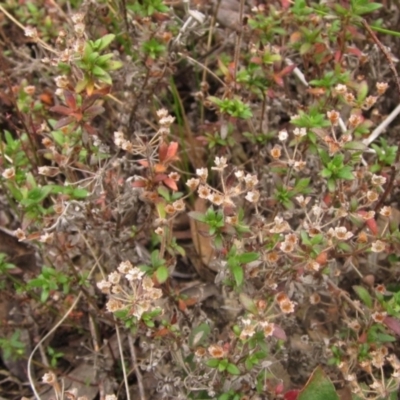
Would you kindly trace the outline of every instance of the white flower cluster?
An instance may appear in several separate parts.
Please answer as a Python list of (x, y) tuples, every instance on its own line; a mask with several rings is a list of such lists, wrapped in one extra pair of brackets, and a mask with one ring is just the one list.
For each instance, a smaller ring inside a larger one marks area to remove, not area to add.
[[(113, 272), (108, 275), (107, 280), (103, 280), (97, 283), (97, 286), (103, 293), (111, 295), (106, 305), (107, 311), (112, 312), (129, 308), (131, 314), (137, 318), (140, 319), (144, 312), (154, 310), (154, 301), (162, 297), (162, 290), (154, 287), (154, 283), (150, 277), (144, 275), (145, 273), (138, 268), (133, 266), (129, 261), (124, 261), (119, 265), (118, 270)], [(129, 286), (130, 290), (120, 284), (122, 278), (125, 278)]]

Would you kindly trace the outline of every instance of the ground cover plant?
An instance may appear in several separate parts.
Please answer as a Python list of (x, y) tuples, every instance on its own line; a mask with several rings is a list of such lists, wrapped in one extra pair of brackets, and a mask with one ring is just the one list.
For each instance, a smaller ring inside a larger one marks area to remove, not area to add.
[(239, 0), (173, 2), (158, 0), (128, 1), (5, 1), (0, 6), (0, 299), (1, 397), (8, 399), (279, 399), (397, 399), (400, 379), (400, 299), (399, 122), (400, 83), (397, 72), (399, 5), (397, 1), (344, 0), (339, 2), (294, 0), (260, 2)]

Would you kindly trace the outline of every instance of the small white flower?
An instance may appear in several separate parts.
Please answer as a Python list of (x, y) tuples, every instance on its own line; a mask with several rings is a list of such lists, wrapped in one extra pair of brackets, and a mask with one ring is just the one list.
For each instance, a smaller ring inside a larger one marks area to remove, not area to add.
[(198, 180), (200, 179), (192, 178), (190, 179), (186, 182), (186, 184), (191, 190), (195, 190), (198, 186), (200, 181)]
[(337, 227), (334, 229), (334, 233), (337, 239), (342, 240), (346, 240), (350, 239), (353, 235), (353, 233), (352, 232), (348, 232), (346, 227), (342, 226), (341, 227)]
[(377, 253), (383, 252), (385, 249), (385, 243), (379, 240), (378, 240), (374, 242), (373, 242), (371, 246), (371, 251)]
[(244, 178), (245, 183), (247, 188), (252, 188), (258, 184), (258, 179), (256, 175), (246, 174), (246, 176)]
[(260, 197), (260, 195), (259, 191), (255, 190), (248, 192), (245, 197), (246, 200), (252, 203), (257, 203)]
[(38, 40), (38, 36), (37, 29), (33, 27), (26, 27), (25, 30), (25, 36), (32, 38), (35, 42), (36, 41)]
[(127, 274), (133, 267), (130, 261), (124, 261), (122, 262), (121, 262), (118, 268), (117, 268), (119, 272), (123, 274)]
[(307, 134), (307, 130), (304, 128), (295, 128), (293, 132), (295, 136), (299, 138), (303, 137)]
[(243, 180), (244, 176), (244, 172), (243, 170), (239, 170), (234, 173), (236, 177), (239, 181)]
[(337, 94), (341, 94), (342, 95), (346, 93), (347, 93), (347, 88), (346, 86), (342, 84), (339, 84), (335, 86), (334, 90)]
[(155, 232), (156, 234), (161, 236), (162, 234), (163, 236), (164, 231), (162, 227), (159, 227), (155, 229)]
[(215, 162), (215, 167), (212, 167), (212, 169), (217, 170), (222, 170), (227, 167), (227, 161), (226, 157), (220, 156), (222, 157), (215, 157), (214, 164)]
[(309, 197), (304, 198), (304, 197), (305, 196), (301, 195), (294, 198), (298, 201), (298, 202), (302, 208), (305, 208), (307, 204), (308, 204), (311, 199), (311, 197), (307, 196)]
[(134, 267), (129, 270), (125, 277), (129, 281), (139, 280), (143, 277), (144, 273), (143, 271), (136, 267)]
[(281, 130), (280, 132), (279, 130), (278, 137), (281, 142), (282, 140), (282, 142), (287, 140), (288, 138), (288, 134), (287, 130)]
[(169, 115), (165, 117), (164, 117), (159, 120), (160, 125), (162, 125), (166, 127), (168, 127), (174, 122), (175, 118)]
[(8, 179), (10, 179), (14, 177), (15, 175), (15, 168), (13, 167), (9, 168), (8, 168), (4, 170), (2, 174), (3, 178)]
[(80, 23), (84, 20), (85, 16), (85, 14), (83, 13), (78, 12), (78, 13), (73, 14), (71, 17), (72, 20), (74, 24)]
[(156, 114), (157, 113), (158, 118), (164, 118), (168, 116), (168, 112), (165, 108), (161, 108), (163, 109), (157, 110)]
[(100, 289), (102, 293), (109, 293), (110, 291), (111, 286), (112, 288), (112, 283), (104, 280), (102, 280), (96, 284), (99, 289)]
[(118, 284), (120, 280), (120, 274), (118, 272), (114, 271), (108, 275), (108, 281), (113, 284)]
[(46, 232), (47, 233), (45, 233), (39, 237), (39, 241), (43, 243), (51, 243), (53, 239), (54, 234)]
[(371, 181), (373, 185), (381, 185), (385, 184), (387, 179), (384, 177), (379, 175), (373, 174), (375, 175), (372, 175)]
[(206, 182), (208, 175), (208, 170), (205, 168), (200, 168), (196, 169), (196, 175), (199, 176), (199, 177), (203, 183)]
[(389, 206), (383, 206), (380, 211), (379, 213), (383, 216), (388, 218), (389, 217), (391, 216), (392, 212), (392, 208)]

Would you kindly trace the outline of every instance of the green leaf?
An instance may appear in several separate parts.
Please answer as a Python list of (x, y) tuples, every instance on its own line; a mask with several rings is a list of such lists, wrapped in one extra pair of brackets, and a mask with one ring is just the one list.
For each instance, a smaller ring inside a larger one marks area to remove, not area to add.
[(393, 342), (397, 341), (397, 339), (391, 335), (383, 333), (377, 333), (376, 337), (376, 341), (381, 342), (379, 343)]
[(113, 55), (113, 53), (108, 53), (103, 55), (102, 55), (97, 58), (96, 63), (96, 64), (105, 68), (106, 64), (107, 65), (109, 64), (107, 62), (112, 59)]
[(40, 203), (41, 201), (45, 199), (52, 190), (52, 186), (50, 185), (46, 185), (48, 186), (41, 187), (37, 187), (29, 191), (26, 199), (21, 200), (21, 204), (27, 206), (28, 206)]
[(236, 365), (229, 363), (227, 367), (227, 372), (232, 375), (240, 375), (240, 371), (238, 367)]
[(193, 348), (194, 347), (204, 344), (207, 340), (209, 335), (210, 335), (211, 330), (208, 324), (207, 323), (203, 323), (198, 326), (192, 330), (189, 336), (189, 346)]
[(115, 35), (113, 34), (109, 34), (102, 37), (102, 38), (96, 41), (96, 46), (98, 43), (98, 47), (97, 45), (95, 50), (100, 51), (104, 49), (109, 46), (114, 39), (115, 39)]
[(217, 368), (220, 362), (220, 360), (218, 359), (216, 359), (212, 358), (214, 359), (209, 359), (206, 363), (207, 366), (211, 368)]
[(372, 309), (373, 305), (373, 301), (369, 293), (364, 287), (356, 285), (355, 286), (354, 284), (353, 289), (361, 300), (368, 308)]
[(328, 189), (330, 192), (334, 192), (336, 189), (336, 184), (335, 180), (331, 178), (332, 179), (329, 179), (327, 183)]
[(237, 286), (241, 286), (243, 282), (244, 276), (243, 268), (240, 265), (236, 264), (238, 265), (234, 265), (231, 269), (231, 271), (233, 275)]
[(308, 245), (308, 246), (312, 245), (312, 243), (306, 232), (307, 231), (301, 231), (300, 235), (302, 240), (302, 242), (304, 245)]
[(330, 178), (332, 176), (332, 172), (329, 169), (325, 168), (320, 172), (321, 177), (326, 178)]
[(367, 146), (362, 142), (358, 141), (353, 141), (346, 143), (343, 147), (344, 149), (351, 150), (357, 150), (362, 151), (366, 150)]
[(100, 81), (105, 83), (109, 85), (112, 85), (112, 79), (110, 75), (106, 72), (103, 76), (99, 77), (99, 79)]
[(20, 203), (23, 198), (23, 194), (20, 190), (14, 183), (15, 182), (6, 182), (6, 185), (8, 189), (11, 193), (15, 200), (19, 201)]
[(88, 191), (85, 189), (80, 188), (76, 188), (74, 189), (73, 189), (72, 193), (71, 193), (74, 198), (82, 199), (87, 197), (88, 195)]
[(331, 159), (328, 153), (324, 150), (319, 150), (319, 154), (322, 162), (323, 162), (324, 165), (327, 165), (330, 161)]
[(354, 178), (354, 176), (352, 172), (352, 168), (349, 166), (345, 166), (337, 173), (338, 178), (348, 180), (353, 180)]
[(334, 386), (324, 372), (321, 367), (317, 367), (297, 398), (297, 400), (339, 400), (339, 397), (336, 391)]
[(119, 69), (123, 66), (123, 63), (120, 61), (109, 61), (107, 64), (106, 69), (109, 71), (111, 71)]
[(298, 181), (295, 186), (295, 191), (302, 193), (305, 189), (309, 186), (311, 178), (303, 178)]
[(102, 68), (96, 65), (96, 66), (93, 67), (91, 71), (92, 72), (94, 76), (99, 77), (103, 77), (107, 75), (107, 72)]
[(244, 264), (246, 264), (254, 261), (258, 259), (259, 257), (259, 253), (255, 252), (247, 252), (249, 253), (244, 253), (236, 256), (238, 262)]
[(166, 187), (162, 186), (159, 186), (157, 190), (158, 194), (160, 194), (166, 201), (170, 201), (170, 195), (169, 191)]
[(352, 12), (357, 15), (361, 15), (375, 11), (382, 7), (382, 4), (376, 3), (368, 3), (362, 0), (352, 0), (351, 3)]
[(165, 266), (160, 266), (156, 271), (155, 273), (157, 280), (161, 285), (163, 283), (168, 279), (169, 275), (168, 268)]
[(224, 359), (220, 361), (218, 365), (218, 370), (221, 372), (225, 371), (227, 369), (228, 365), (228, 360)]
[(192, 211), (188, 213), (189, 217), (197, 221), (202, 222), (206, 222), (207, 218), (205, 214), (196, 211)]

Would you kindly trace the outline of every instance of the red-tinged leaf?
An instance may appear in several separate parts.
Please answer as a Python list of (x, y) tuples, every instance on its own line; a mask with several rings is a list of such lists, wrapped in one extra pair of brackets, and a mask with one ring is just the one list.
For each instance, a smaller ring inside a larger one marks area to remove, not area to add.
[(314, 45), (314, 54), (320, 54), (324, 52), (325, 50), (326, 52), (327, 46), (323, 43), (317, 43), (315, 44)]
[(92, 106), (91, 106), (85, 110), (84, 115), (92, 119), (93, 118), (98, 115), (102, 114), (105, 110), (102, 106), (94, 105)]
[(43, 92), (45, 93), (40, 94), (39, 97), (40, 101), (46, 105), (48, 106), (52, 106), (54, 103), (53, 97), (51, 93)]
[(101, 95), (101, 97), (105, 96), (111, 93), (111, 86), (106, 86), (99, 89), (97, 89), (93, 92), (97, 95), (97, 94)]
[(164, 162), (167, 156), (168, 148), (168, 144), (164, 142), (162, 142), (159, 147), (159, 158), (160, 162)]
[(77, 106), (76, 101), (76, 99), (73, 93), (67, 90), (64, 90), (64, 95), (65, 101), (68, 107), (74, 110), (75, 110)]
[(287, 337), (285, 331), (278, 325), (274, 325), (274, 327), (273, 336), (277, 338), (277, 339), (286, 340), (287, 340)]
[(153, 179), (154, 182), (161, 182), (165, 180), (165, 179), (169, 177), (166, 174), (160, 173), (156, 175)]
[(296, 389), (288, 391), (284, 395), (284, 400), (296, 400), (298, 397), (300, 391)]
[(163, 180), (164, 184), (170, 188), (174, 191), (177, 191), (178, 189), (178, 188), (175, 181), (171, 178), (168, 177)]
[(162, 164), (156, 163), (158, 164), (155, 164), (153, 168), (155, 173), (160, 174), (160, 173), (164, 173), (166, 170), (166, 166)]
[(280, 382), (279, 382), (275, 388), (275, 394), (278, 395), (282, 394), (284, 389), (284, 385), (282, 381)]
[(176, 160), (178, 159), (177, 154), (178, 149), (179, 145), (178, 142), (171, 142), (168, 147), (167, 153), (166, 156), (166, 161), (171, 161)]
[(80, 112), (75, 112), (71, 114), (77, 122), (78, 122), (82, 121), (83, 117), (83, 114)]
[(321, 88), (317, 87), (315, 88), (308, 88), (306, 91), (312, 95), (316, 97), (318, 97), (324, 95), (326, 93), (326, 89), (325, 88)]
[(178, 302), (178, 307), (180, 311), (185, 312), (187, 310), (187, 306), (185, 302), (185, 300), (181, 299), (179, 299)]
[[(366, 220), (366, 222), (365, 223), (373, 235), (377, 235), (379, 231), (376, 220), (373, 218)], [(363, 216), (367, 214), (367, 211), (363, 210), (359, 210), (358, 213), (361, 216)]]
[(332, 203), (332, 199), (331, 194), (327, 193), (323, 198), (323, 202), (324, 202), (326, 206), (330, 206)]
[(234, 77), (235, 71), (235, 62), (230, 62), (228, 66), (230, 76), (233, 77)]
[(362, 332), (359, 336), (358, 338), (358, 342), (363, 344), (367, 342), (367, 334), (366, 332)]
[(295, 31), (297, 32), (292, 33), (290, 37), (290, 43), (297, 43), (302, 37), (302, 33), (299, 31)]
[(252, 58), (251, 56), (250, 63), (258, 65), (262, 65), (262, 58), (258, 56), (253, 56)]
[(388, 316), (386, 316), (383, 322), (384, 324), (396, 334), (400, 336), (400, 320), (396, 318)]
[(148, 167), (149, 165), (148, 161), (144, 159), (142, 160), (138, 160), (137, 162), (144, 167)]
[(179, 299), (178, 302), (178, 306), (181, 311), (184, 311), (189, 307), (196, 305), (198, 302), (199, 301), (195, 298), (188, 298), (186, 299)]
[(86, 109), (93, 105), (95, 101), (99, 99), (105, 97), (99, 93), (95, 92), (92, 96), (89, 96), (84, 99), (82, 103), (82, 109)]
[(275, 82), (278, 86), (283, 87), (284, 85), (283, 78), (278, 75), (274, 74), (273, 78)]
[(319, 264), (322, 265), (325, 265), (327, 261), (328, 255), (326, 251), (321, 253), (316, 257), (315, 261)]
[(96, 135), (98, 133), (96, 129), (97, 128), (92, 127), (90, 124), (86, 123), (85, 123), (83, 127), (85, 131), (91, 135)]
[(340, 50), (336, 50), (338, 51), (335, 51), (334, 55), (334, 59), (335, 63), (339, 63), (342, 58), (342, 52)]
[(284, 67), (277, 75), (283, 77), (291, 73), (296, 67), (296, 65), (294, 64)]
[(63, 118), (62, 119), (58, 121), (54, 127), (55, 130), (59, 129), (68, 125), (75, 121), (75, 118), (71, 116)]
[(51, 106), (50, 111), (55, 112), (59, 114), (66, 115), (71, 115), (74, 111), (75, 110), (61, 105), (57, 105), (57, 106), (52, 107)]
[(372, 218), (368, 220), (367, 219), (366, 224), (370, 230), (374, 235), (377, 235), (379, 233), (379, 229), (376, 220), (373, 218)]
[(267, 88), (267, 95), (269, 99), (273, 99), (277, 97), (275, 91), (273, 89), (269, 88), (268, 90)]
[(156, 332), (154, 333), (154, 337), (163, 337), (168, 335), (169, 333), (170, 335), (170, 331), (169, 329), (164, 327), (165, 328), (162, 328)]
[(355, 47), (347, 47), (347, 51), (348, 53), (356, 56), (360, 58), (363, 54), (362, 51)]
[(131, 183), (132, 187), (146, 187), (146, 181), (142, 180), (137, 180)]
[(281, 5), (284, 10), (287, 10), (290, 6), (292, 2), (293, 1), (287, 0), (281, 0)]

